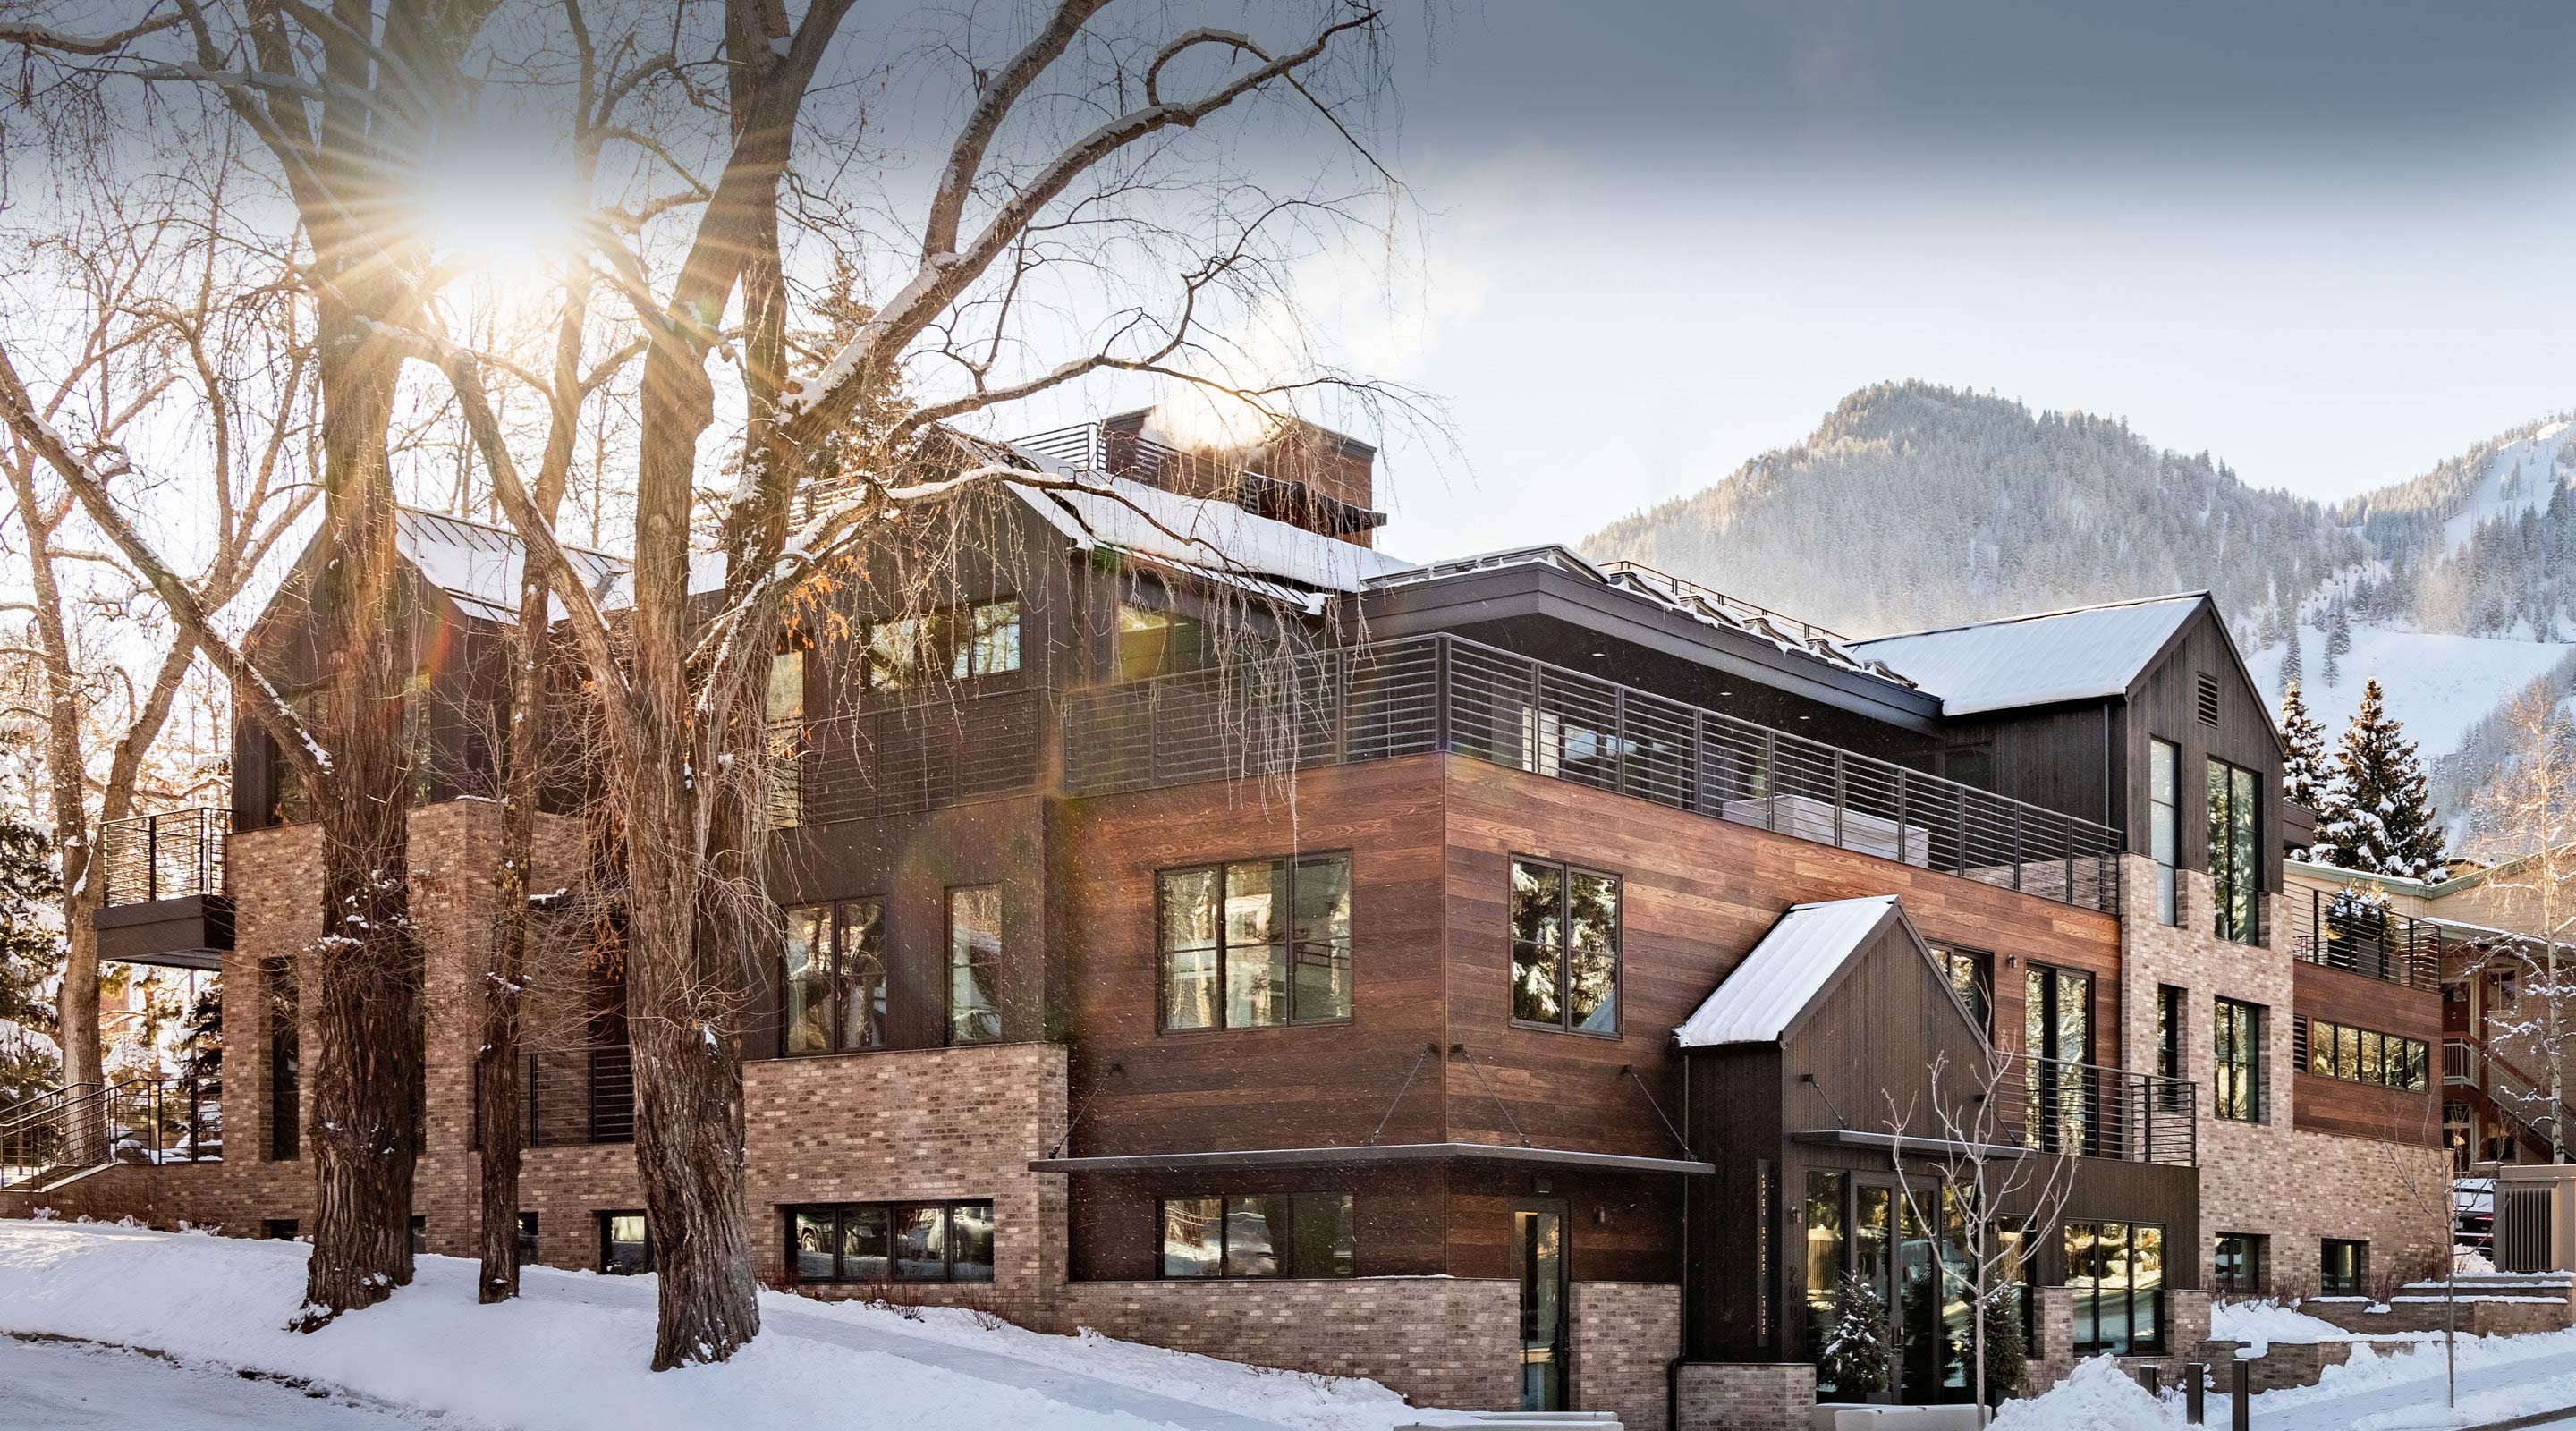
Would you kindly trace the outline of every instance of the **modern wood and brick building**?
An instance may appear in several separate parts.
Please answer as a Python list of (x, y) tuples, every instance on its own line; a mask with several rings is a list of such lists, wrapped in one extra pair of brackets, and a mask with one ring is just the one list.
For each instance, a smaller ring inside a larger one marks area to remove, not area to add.
[[(1326, 432), (1226, 465), (1170, 452), (1120, 419), (978, 453), (1084, 479), (1087, 491), (995, 488), (931, 610), (891, 556), (819, 595), (779, 664), (776, 895), (788, 940), (747, 1021), (749, 1203), (767, 1278), (815, 1294), (974, 1302), (1025, 1321), (1384, 1381), (1427, 1405), (1612, 1408), (1631, 1426), (1774, 1424), (1813, 1396), (1814, 1304), (1848, 1270), (1885, 1292), (1909, 1401), (1963, 1398), (1960, 1219), (1923, 1194), (1945, 1147), (1933, 1106), (1986, 1107), (1994, 1147), (2075, 1166), (2059, 1223), (2018, 1228), (2039, 1357), (2178, 1357), (2204, 1334), (2212, 1289), (2352, 1284), (2436, 1255), (2443, 1233), (2397, 1189), (2396, 1164), (2442, 1170), (2437, 1095), (2383, 1040), (2435, 1037), (2435, 993), (2307, 956), (2283, 883), (2279, 740), (2209, 599), (2180, 595), (1857, 642), (1678, 579), (1545, 546), (1421, 566), (1377, 550), (1370, 449)], [(285, 1231), (310, 1197), (296, 1149), (297, 955), (316, 927), (315, 839), (248, 728), (227, 825), (195, 890), (116, 909), (119, 957), (219, 959), (228, 989), (221, 1159), (115, 1168), (0, 1200)], [(475, 1216), (469, 996), (491, 909), (490, 678), (514, 600), (515, 543), (494, 530), (422, 515), (409, 523), (423, 741), (461, 772), (422, 781), (413, 832), (417, 915), (433, 949), (422, 1236), (430, 1251), (467, 1252)], [(525, 1232), (541, 1260), (624, 1271), (648, 1266), (614, 971), (571, 957), (548, 987), (554, 1043), (535, 1050)], [(2383, 1036), (2376, 1079), (2314, 1076), (2298, 1041), (2321, 1020)], [(582, 883), (580, 829), (549, 822), (536, 888)]]

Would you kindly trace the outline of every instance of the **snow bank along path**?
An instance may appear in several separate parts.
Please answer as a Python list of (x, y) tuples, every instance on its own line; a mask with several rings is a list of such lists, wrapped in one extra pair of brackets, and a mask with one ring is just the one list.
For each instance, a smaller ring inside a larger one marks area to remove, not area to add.
[(163, 1431), (417, 1431), (423, 1422), (414, 1416), (338, 1399), (315, 1399), (294, 1388), (217, 1371), (183, 1368), (145, 1355), (58, 1342), (29, 1342), (0, 1338), (0, 1425), (56, 1431), (131, 1431), (144, 1426)]
[(443, 1425), (507, 1431), (807, 1431), (994, 1426), (1050, 1431), (1138, 1431), (1158, 1424), (1207, 1431), (1382, 1431), (1419, 1414), (1379, 1384), (1273, 1371), (1091, 1336), (1047, 1337), (1005, 1325), (988, 1329), (964, 1312), (898, 1312), (762, 1293), (763, 1335), (727, 1363), (656, 1375), (646, 1370), (654, 1327), (655, 1279), (528, 1268), (520, 1300), (496, 1308), (476, 1305), (472, 1261), (422, 1256), (414, 1284), (387, 1302), (307, 1336), (283, 1330), (301, 1300), (306, 1246), (104, 1225), (0, 1220), (0, 1332), (42, 1333), (160, 1351), (185, 1363), (285, 1375), (443, 1417)]
[(2360, 1345), (2346, 1364), (2327, 1368), (2316, 1386), (2267, 1392), (2253, 1399), (2253, 1424), (2257, 1431), (2398, 1431), (2402, 1428), (2465, 1427), (2576, 1405), (2576, 1330), (2515, 1336), (2461, 1337), (2457, 1345), (2458, 1408), (2445, 1406), (2445, 1351), (2438, 1340), (2386, 1355)]

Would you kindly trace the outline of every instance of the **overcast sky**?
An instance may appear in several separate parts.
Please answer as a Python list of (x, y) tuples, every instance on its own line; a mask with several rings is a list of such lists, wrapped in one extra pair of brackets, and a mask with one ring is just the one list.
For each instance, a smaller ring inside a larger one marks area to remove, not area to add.
[(1392, 324), (1361, 294), (1344, 324), (1355, 353), (1449, 398), (1466, 462), (1441, 469), (1402, 443), (1389, 453), (1396, 551), (1429, 556), (1581, 534), (1637, 506), (1702, 487), (1760, 450), (1798, 440), (1846, 393), (1873, 380), (1913, 377), (2125, 417), (2159, 446), (2214, 450), (2250, 481), (2329, 498), (2413, 474), (2494, 431), (2576, 403), (2570, 334), (2576, 230), (2576, 4), (1845, 4), (1807, 3), (1499, 4), (1446, 12), (1429, 45), (1405, 30), (1397, 152), (1426, 218), (1419, 272), (1399, 282), (1406, 317)]

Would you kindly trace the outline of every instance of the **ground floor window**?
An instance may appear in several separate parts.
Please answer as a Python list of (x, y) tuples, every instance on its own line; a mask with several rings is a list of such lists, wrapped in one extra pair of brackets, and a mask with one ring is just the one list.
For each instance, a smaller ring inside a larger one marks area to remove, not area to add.
[(645, 1214), (639, 1211), (610, 1211), (599, 1214), (601, 1241), (600, 1270), (607, 1275), (633, 1275), (653, 1272), (655, 1267), (653, 1246)]
[(2069, 1221), (2062, 1225), (2066, 1285), (2074, 1290), (2072, 1349), (2079, 1356), (2108, 1352), (2114, 1355), (2159, 1354), (2164, 1350), (2163, 1283), (2165, 1228), (2152, 1224), (2099, 1221)]
[(539, 1242), (538, 1238), (539, 1216), (536, 1212), (522, 1212), (517, 1215), (516, 1238), (516, 1252), (518, 1260), (522, 1265), (532, 1264), (537, 1261)]
[(806, 1206), (787, 1209), (790, 1268), (799, 1283), (904, 1281), (913, 1282), (991, 1282), (994, 1277), (994, 1211), (990, 1200), (948, 1200), (944, 1201)]
[(425, 1254), (427, 1250), (426, 1243), (425, 1216), (416, 1214), (409, 1218), (409, 1240), (411, 1253), (416, 1257)]
[(2320, 1246), (2320, 1289), (2322, 1295), (2367, 1295), (2369, 1281), (2369, 1245), (2366, 1240), (2322, 1239)]
[(291, 1218), (264, 1219), (263, 1228), (264, 1239), (294, 1241), (298, 1236), (298, 1220)]
[(2213, 1291), (2224, 1294), (2259, 1294), (2265, 1290), (2268, 1264), (2268, 1238), (2263, 1235), (2221, 1232), (2215, 1238), (2213, 1262)]
[(1355, 1275), (1353, 1200), (1351, 1193), (1301, 1193), (1167, 1198), (1160, 1203), (1161, 1253), (1159, 1275), (1170, 1278), (1235, 1277), (1342, 1278)]

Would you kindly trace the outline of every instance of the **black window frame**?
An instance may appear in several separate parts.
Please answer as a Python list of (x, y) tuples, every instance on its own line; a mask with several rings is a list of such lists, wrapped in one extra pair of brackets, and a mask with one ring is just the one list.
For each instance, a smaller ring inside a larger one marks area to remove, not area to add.
[[(2208, 780), (2215, 782), (2224, 771), (2225, 803), (2209, 801), (2204, 820), (2213, 834), (2224, 819), (2228, 840), (2209, 839), (2204, 861), (2213, 886), (2212, 932), (2218, 938), (2238, 944), (2260, 945), (2262, 920), (2265, 780), (2262, 772), (2209, 755), (2206, 759)], [(2246, 866), (2240, 869), (2235, 830), (2240, 798), (2237, 779), (2244, 776), (2248, 788), (2241, 794), (2247, 834), (2242, 853)], [(2236, 896), (2242, 894), (2245, 907), (2241, 924), (2237, 917)]]
[[(1155, 1279), (1178, 1282), (1237, 1281), (1351, 1280), (1359, 1276), (1358, 1202), (1354, 1193), (1343, 1189), (1309, 1189), (1284, 1192), (1266, 1191), (1207, 1192), (1157, 1196), (1153, 1224)], [(1289, 1234), (1283, 1239), (1274, 1228), (1271, 1252), (1279, 1267), (1269, 1274), (1231, 1271), (1232, 1257), (1227, 1235), (1233, 1223), (1233, 1204), (1263, 1199), (1286, 1199), (1290, 1205)], [(1192, 1274), (1171, 1272), (1164, 1236), (1172, 1203), (1207, 1201), (1219, 1203), (1215, 1225), (1218, 1237), (1217, 1271)], [(1344, 1222), (1352, 1234), (1348, 1267), (1344, 1270), (1318, 1272), (1304, 1269), (1294, 1230), (1300, 1223), (1300, 1201), (1338, 1199), (1344, 1206)]]
[[(998, 1280), (998, 1264), (1001, 1235), (993, 1198), (918, 1198), (881, 1201), (784, 1205), (780, 1208), (786, 1280), (795, 1285), (988, 1285)], [(901, 1273), (902, 1260), (893, 1254), (893, 1237), (905, 1214), (926, 1208), (940, 1211), (944, 1238), (940, 1277), (906, 1276)], [(848, 1251), (847, 1222), (870, 1213), (884, 1217), (887, 1241), (885, 1276), (850, 1275), (845, 1268)], [(804, 1271), (797, 1239), (799, 1218), (832, 1217), (833, 1275), (812, 1277)], [(983, 1276), (958, 1277), (959, 1210), (980, 1210), (991, 1241)]]
[[(600, 1209), (594, 1214), (597, 1237), (598, 1268), (600, 1275), (618, 1276), (651, 1274), (658, 1270), (657, 1250), (647, 1213), (641, 1209), (622, 1209)], [(615, 1241), (611, 1235), (615, 1219), (633, 1217), (643, 1224), (641, 1266), (621, 1269), (617, 1266), (611, 1251)]]
[[(1109, 670), (1113, 682), (1143, 681), (1205, 669), (1213, 661), (1212, 629), (1206, 620), (1173, 607), (1122, 597), (1113, 613)], [(1131, 636), (1141, 639), (1151, 632), (1155, 637), (1151, 669), (1131, 670), (1129, 643)]]
[[(1553, 1022), (1523, 1018), (1518, 1011), (1516, 987), (1523, 962), (1520, 949), (1526, 942), (1515, 928), (1507, 932), (1510, 981), (1505, 990), (1508, 1019), (1512, 1027), (1614, 1041), (1624, 1037), (1625, 997), (1625, 875), (1570, 861), (1514, 852), (1509, 856), (1506, 869), (1505, 906), (1507, 925), (1511, 918), (1511, 892), (1519, 867), (1526, 865), (1552, 870), (1557, 877), (1556, 1018)], [(1572, 942), (1571, 906), (1573, 878), (1578, 875), (1610, 882), (1616, 911), (1610, 930), (1611, 1028), (1587, 1029), (1575, 1022), (1568, 996)]]
[(517, 1214), (515, 1233), (515, 1243), (518, 1260), (524, 1266), (537, 1263), (542, 1245), (540, 1235), (540, 1214), (535, 1211), (522, 1211)]
[[(943, 938), (941, 961), (942, 1034), (944, 1046), (957, 1047), (997, 1044), (1006, 1041), (1003, 986), (1008, 939), (1007, 930), (1009, 899), (1000, 881), (980, 881), (944, 887), (942, 902)], [(972, 972), (978, 961), (970, 946), (961, 963), (958, 915), (960, 897), (989, 891), (993, 898), (993, 946), (990, 956), (990, 979), (982, 986), (990, 1004), (979, 1012), (990, 1021), (986, 1031), (961, 1036), (956, 986), (961, 969)]]
[(2181, 986), (2158, 984), (2157, 1076), (2177, 1080), (2187, 1078), (2187, 1010), (2188, 990)]
[[(1941, 959), (1943, 970), (1952, 988), (1990, 1042), (1993, 1036), (1995, 955), (1990, 951), (1939, 941), (1927, 941), (1931, 949)], [(1963, 969), (1968, 976), (1964, 984), (1961, 977)]]
[[(2269, 1235), (2222, 1231), (2213, 1236), (2212, 1292), (2223, 1295), (2263, 1295), (2269, 1286), (2270, 1257)], [(2229, 1255), (2232, 1243), (2235, 1256)]]
[[(2369, 1296), (2369, 1243), (2368, 1239), (2321, 1238), (2319, 1244), (2319, 1287), (2321, 1296)], [(2346, 1266), (2338, 1277), (2338, 1251), (2346, 1254)]]
[[(2227, 1121), (2255, 1124), (2267, 1123), (2266, 1052), (2264, 1045), (2268, 1020), (2266, 1006), (2220, 994), (2213, 999), (2213, 1057), (2211, 1109), (2213, 1116)], [(2241, 1112), (2232, 1110), (2226, 1091), (2230, 1073), (2247, 1095)], [(2231, 1011), (2243, 1012), (2251, 1039), (2239, 1035), (2230, 1016)], [(2244, 1054), (2242, 1059), (2230, 1057), (2231, 1050)]]
[[(873, 696), (930, 691), (944, 685), (1017, 673), (1025, 668), (1028, 606), (1016, 592), (865, 623), (858, 633), (856, 645), (861, 688)], [(1008, 663), (983, 668), (977, 624), (979, 613), (1002, 605), (1013, 608), (1008, 625), (1012, 633)], [(910, 625), (909, 670), (887, 659), (877, 644), (881, 629)]]
[[(2311, 1017), (2306, 1020), (2308, 1056), (2300, 1068), (2310, 1075), (2403, 1093), (2426, 1094), (2432, 1089), (2431, 1048), (2429, 1041)], [(2370, 1064), (2369, 1049), (2375, 1043), (2381, 1050), (2378, 1077), (2367, 1076)], [(2354, 1035), (2350, 1046), (2353, 1057), (2347, 1058), (2346, 1033)], [(2320, 1053), (2326, 1066), (2319, 1068)]]
[[(2180, 869), (2180, 788), (2183, 757), (2181, 743), (2150, 735), (2148, 764), (2149, 808), (2148, 854), (2156, 869), (2157, 922), (2172, 928), (2182, 921)], [(2156, 835), (2155, 814), (2160, 805), (2168, 818), (2161, 849)], [(2160, 752), (2170, 754), (2161, 790), (2156, 775), (2156, 757)]]
[[(2079, 1228), (2091, 1228), (2098, 1246), (2103, 1225), (2117, 1224), (2127, 1229), (2122, 1243), (2126, 1260), (2123, 1282), (2122, 1325), (2130, 1330), (2122, 1344), (2099, 1338), (2089, 1341), (2070, 1339), (2071, 1350), (2078, 1358), (2108, 1351), (2117, 1356), (2162, 1356), (2170, 1340), (2169, 1316), (2173, 1307), (2166, 1295), (2173, 1264), (2174, 1247), (2168, 1224), (2112, 1218), (2061, 1219), (2059, 1237), (2062, 1250)], [(2159, 1280), (2152, 1290), (2142, 1294), (2135, 1282), (2140, 1229), (2154, 1229), (2161, 1258)], [(2144, 1343), (2135, 1337), (2136, 1309), (2143, 1294), (2154, 1308), (2155, 1336)], [(2092, 1289), (2095, 1329), (2102, 1327), (2103, 1290), (2098, 1279)], [(2068, 1257), (2059, 1284), (2072, 1287), (2077, 1269)]]
[(273, 1240), (294, 1241), (299, 1240), (299, 1219), (291, 1218), (264, 1218), (262, 1236), (263, 1240)]
[[(1343, 1025), (1353, 1021), (1356, 1005), (1356, 933), (1358, 921), (1358, 862), (1350, 849), (1329, 849), (1305, 853), (1262, 855), (1160, 868), (1154, 872), (1156, 1025), (1158, 1034), (1193, 1035), (1265, 1029)], [(1275, 941), (1287, 945), (1286, 1018), (1277, 1022), (1236, 1024), (1229, 1020), (1229, 954), (1233, 948), (1224, 914), (1230, 869), (1269, 865), (1285, 870), (1285, 889), (1272, 892), (1273, 919), (1284, 938), (1239, 947), (1269, 949)], [(1345, 976), (1341, 1011), (1314, 1017), (1302, 1016), (1298, 971), (1302, 950), (1317, 942), (1297, 938), (1298, 882), (1304, 866), (1340, 863), (1343, 895), (1350, 905), (1340, 957)], [(1173, 1020), (1172, 956), (1178, 951), (1168, 941), (1172, 927), (1170, 898), (1172, 882), (1183, 877), (1212, 874), (1216, 879), (1215, 963), (1212, 975), (1212, 1022), (1175, 1027)]]
[[(820, 910), (827, 938), (823, 974), (829, 1003), (825, 1048), (794, 1048), (795, 1024), (789, 1012), (789, 992), (794, 982), (783, 938), (780, 962), (778, 1049), (781, 1057), (817, 1057), (884, 1050), (891, 1047), (890, 896), (861, 895), (840, 899), (797, 904), (783, 909), (791, 938), (794, 920)], [(873, 907), (876, 915), (875, 1043), (849, 1041), (848, 1009), (856, 985), (854, 960), (843, 947), (843, 933), (851, 924), (848, 911)]]

